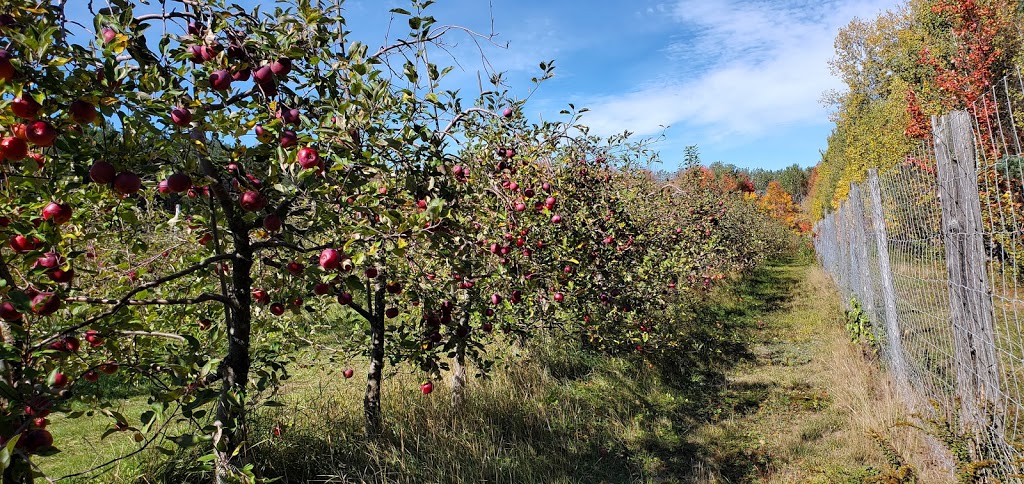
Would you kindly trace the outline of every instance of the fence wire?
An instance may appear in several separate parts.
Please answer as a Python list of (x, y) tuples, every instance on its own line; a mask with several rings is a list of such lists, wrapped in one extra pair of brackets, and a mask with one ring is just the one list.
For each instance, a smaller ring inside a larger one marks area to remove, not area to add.
[(967, 109), (933, 119), (933, 136), (897, 166), (880, 173), (871, 171), (866, 182), (852, 184), (848, 200), (815, 226), (815, 246), (819, 261), (836, 282), (850, 308), (856, 303), (872, 323), (871, 330), (882, 361), (893, 375), (902, 398), (911, 409), (954, 425), (972, 448), (974, 461), (991, 461), (985, 476), (1015, 483), (1024, 479), (1024, 286), (1024, 113), (1024, 81), (1019, 71), (995, 84), (989, 93)]

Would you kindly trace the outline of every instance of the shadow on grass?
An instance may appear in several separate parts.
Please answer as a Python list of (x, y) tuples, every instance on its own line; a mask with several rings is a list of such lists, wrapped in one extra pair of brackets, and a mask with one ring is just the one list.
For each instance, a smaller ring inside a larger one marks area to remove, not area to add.
[[(737, 444), (734, 448), (703, 448), (687, 440), (688, 433), (705, 423), (757, 411), (773, 391), (772, 384), (726, 385), (726, 373), (736, 365), (754, 358), (749, 347), (759, 319), (784, 308), (804, 269), (790, 262), (769, 266), (744, 278), (714, 290), (698, 304), (679, 305), (660, 317), (672, 319), (674, 351), (609, 358), (570, 345), (548, 342), (530, 349), (532, 357), (495, 373), (490, 380), (473, 382), (463, 408), (453, 412), (442, 384), (429, 399), (400, 386), (385, 393), (386, 433), (370, 439), (362, 430), (361, 410), (352, 395), (324, 394), (307, 396), (295, 406), (269, 409), (256, 413), (251, 423), (255, 469), (263, 476), (280, 478), (279, 482), (681, 482), (693, 481), (694, 463), (711, 454), (726, 466), (716, 471), (733, 482), (742, 482), (765, 467), (765, 458)], [(195, 471), (194, 455), (181, 457), (150, 474), (161, 476), (145, 482), (209, 482), (209, 475)], [(283, 437), (270, 438), (273, 425), (283, 424)]]

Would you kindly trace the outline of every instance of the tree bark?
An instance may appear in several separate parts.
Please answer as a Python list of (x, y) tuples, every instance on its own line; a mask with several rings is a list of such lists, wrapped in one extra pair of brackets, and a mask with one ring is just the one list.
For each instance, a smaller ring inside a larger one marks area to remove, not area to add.
[(373, 436), (379, 435), (382, 429), (381, 418), (381, 384), (384, 365), (385, 346), (384, 340), (385, 334), (384, 303), (385, 294), (384, 287), (376, 288), (376, 293), (367, 292), (375, 297), (373, 303), (369, 310), (371, 317), (369, 321), (371, 332), (370, 366), (367, 377), (367, 385), (364, 400), (364, 406), (365, 426), (367, 434)]
[[(251, 325), (251, 284), (252, 252), (248, 245), (248, 237), (246, 233), (244, 243), (239, 247), (239, 236), (235, 240), (238, 257), (233, 261), (231, 297), (236, 304), (237, 310), (232, 311), (229, 319), (227, 356), (222, 363), (221, 372), (223, 384), (217, 406), (216, 418), (222, 425), (220, 442), (215, 441), (218, 454), (218, 466), (217, 479), (218, 483), (224, 482), (224, 478), (232, 474), (238, 463), (231, 462), (235, 449), (247, 440), (245, 402), (244, 398), (251, 362), (249, 350)], [(246, 453), (244, 449), (238, 453), (244, 462)]]
[[(245, 449), (234, 451), (246, 441), (246, 423), (245, 394), (251, 362), (251, 356), (249, 351), (251, 326), (251, 293), (254, 253), (249, 238), (249, 227), (242, 216), (236, 209), (235, 202), (225, 184), (207, 156), (200, 156), (200, 170), (212, 180), (210, 187), (223, 213), (236, 255), (232, 261), (230, 299), (236, 310), (226, 306), (224, 310), (230, 314), (226, 319), (228, 323), (228, 339), (226, 356), (218, 368), (222, 386), (216, 409), (216, 421), (218, 428), (213, 442), (216, 455), (215, 480), (218, 484), (230, 482), (246, 459)], [(199, 127), (192, 130), (192, 138), (205, 140), (205, 135)]]
[[(465, 356), (466, 348), (465, 342), (460, 342), (456, 348), (456, 353), (453, 361), (451, 383), (451, 401), (453, 409), (460, 409), (464, 401), (466, 378)], [(460, 326), (468, 330), (470, 313), (467, 311), (463, 313), (460, 322)]]
[(453, 360), (451, 383), (451, 399), (452, 407), (457, 410), (462, 407), (464, 400), (466, 378), (465, 361), (465, 345), (460, 343), (456, 349), (456, 354)]
[(32, 484), (31, 473), (31, 469), (27, 460), (15, 453), (11, 458), (9, 466), (4, 470), (2, 484)]

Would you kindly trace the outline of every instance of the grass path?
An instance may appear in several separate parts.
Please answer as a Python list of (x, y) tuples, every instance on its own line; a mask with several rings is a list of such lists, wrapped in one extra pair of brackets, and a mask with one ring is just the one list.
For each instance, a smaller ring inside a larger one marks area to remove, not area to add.
[(721, 417), (696, 429), (690, 436), (691, 442), (708, 453), (694, 468), (696, 482), (900, 482), (883, 479), (898, 474), (896, 458), (912, 466), (920, 482), (940, 483), (952, 480), (945, 466), (929, 457), (931, 449), (918, 431), (896, 424), (907, 417), (896, 400), (891, 383), (873, 360), (870, 350), (850, 342), (844, 328), (844, 316), (835, 287), (819, 267), (802, 264), (773, 266), (763, 277), (773, 279), (758, 295), (764, 311), (756, 321), (748, 359), (727, 372), (727, 383), (721, 395)]
[[(692, 307), (680, 307), (681, 348), (664, 359), (610, 358), (581, 351), (573, 345), (539, 344), (485, 380), (472, 379), (465, 408), (453, 414), (445, 385), (440, 382), (430, 397), (421, 395), (415, 374), (387, 380), (384, 396), (385, 434), (373, 440), (362, 431), (360, 381), (340, 378), (340, 367), (314, 367), (296, 372), (282, 399), (288, 406), (260, 411), (249, 423), (264, 459), (256, 465), (264, 475), (282, 476), (286, 482), (440, 482), (803, 483), (913, 482), (899, 477), (894, 457), (912, 465), (919, 483), (951, 482), (943, 464), (925, 459), (931, 450), (920, 432), (896, 424), (905, 416), (884, 373), (861, 347), (850, 342), (844, 328), (844, 316), (834, 286), (820, 268), (797, 261), (765, 267), (744, 280), (721, 285)], [(89, 467), (135, 447), (129, 435), (117, 434), (102, 442), (96, 438), (110, 422), (101, 418), (55, 419), (52, 426), (65, 451), (40, 463), (55, 476)], [(196, 453), (186, 453), (159, 467), (165, 457), (146, 453), (76, 482), (209, 482), (208, 476), (192, 473)], [(119, 406), (134, 416), (145, 409), (142, 397), (123, 400)], [(270, 427), (279, 423), (286, 429), (280, 438), (270, 436)], [(359, 361), (352, 362), (359, 374), (365, 370)]]

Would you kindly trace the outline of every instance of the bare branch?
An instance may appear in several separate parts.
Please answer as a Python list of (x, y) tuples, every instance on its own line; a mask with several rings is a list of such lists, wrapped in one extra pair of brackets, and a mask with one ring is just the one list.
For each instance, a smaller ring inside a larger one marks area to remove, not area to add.
[(187, 342), (186, 338), (180, 335), (171, 333), (159, 332), (135, 331), (118, 331), (117, 333), (124, 335), (133, 336), (144, 336), (159, 337), (177, 340), (181, 342)]
[(456, 124), (472, 113), (477, 112), (491, 115), (497, 118), (502, 118), (499, 114), (489, 110), (481, 108), (469, 108), (456, 115), (443, 131), (442, 131), (436, 136), (439, 140), (448, 136)]
[(180, 18), (195, 19), (197, 16), (189, 12), (180, 12), (174, 11), (172, 12), (146, 14), (135, 17), (135, 22), (142, 22), (150, 20), (163, 20), (173, 18)]

